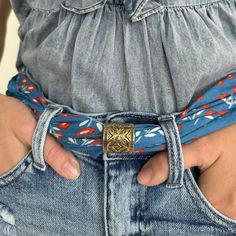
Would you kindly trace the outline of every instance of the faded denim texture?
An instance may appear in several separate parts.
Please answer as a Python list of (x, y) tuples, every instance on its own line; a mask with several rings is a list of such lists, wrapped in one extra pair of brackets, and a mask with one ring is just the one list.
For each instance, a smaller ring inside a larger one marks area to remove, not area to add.
[[(1, 218), (0, 235), (15, 236), (41, 236), (74, 235), (72, 236), (135, 235), (155, 236), (160, 235), (196, 235), (209, 236), (214, 235), (225, 236), (236, 234), (236, 221), (229, 218), (216, 210), (203, 195), (196, 182), (199, 175), (198, 168), (183, 169), (183, 158), (179, 138), (172, 124), (160, 121), (165, 128), (169, 151), (169, 162), (171, 166), (168, 180), (158, 186), (148, 187), (141, 185), (137, 182), (137, 175), (143, 165), (151, 156), (146, 154), (104, 153), (97, 159), (93, 159), (81, 154), (73, 152), (81, 166), (81, 176), (75, 180), (67, 180), (60, 176), (49, 166), (43, 172), (41, 155), (39, 151), (44, 144), (45, 138), (38, 139), (46, 129), (42, 124), (47, 123), (47, 119), (45, 115), (35, 130), (32, 149), (14, 168), (4, 175), (0, 176), (0, 212)], [(116, 112), (103, 115), (94, 113), (93, 117), (105, 122), (157, 123), (159, 116), (150, 113), (120, 112)], [(56, 107), (47, 113), (48, 120), (59, 108)]]
[[(57, 103), (69, 105), (76, 110), (83, 112), (132, 111), (140, 111), (160, 113), (169, 113), (181, 110), (207, 88), (222, 77), (236, 70), (236, 13), (236, 0), (164, 0), (160, 1), (132, 0), (66, 0), (62, 3), (62, 0), (11, 0), (21, 24), (19, 31), (19, 35), (22, 41), (17, 66), (25, 65), (41, 85), (45, 95)], [(145, 4), (140, 12), (138, 6)], [(135, 21), (132, 21), (132, 16), (136, 16)]]
[[(222, 77), (236, 70), (236, 0), (162, 0), (158, 1), (132, 0), (63, 0), (10, 0), (21, 25), (19, 31), (21, 42), (16, 67), (27, 66), (35, 79), (42, 87), (45, 96), (60, 105), (66, 105), (78, 112), (86, 112), (104, 122), (158, 123), (158, 115), (181, 111), (201, 93)], [(50, 166), (44, 171), (36, 167), (42, 160), (42, 149), (45, 140), (43, 134), (46, 128), (42, 125), (35, 130), (32, 148), (16, 166), (0, 177), (0, 236), (56, 236), (60, 235), (85, 236), (124, 236), (195, 235), (206, 236), (217, 235), (221, 236), (236, 235), (236, 221), (227, 217), (215, 209), (202, 194), (196, 183), (199, 174), (197, 168), (183, 170), (183, 160), (180, 148), (180, 140), (174, 130), (169, 125), (169, 162), (173, 163), (168, 181), (158, 186), (148, 187), (138, 184), (137, 175), (143, 165), (151, 157), (147, 155), (104, 153), (97, 161), (81, 154), (74, 153), (81, 166), (81, 176), (76, 180), (67, 180), (57, 174)], [(48, 112), (48, 119), (53, 115)]]

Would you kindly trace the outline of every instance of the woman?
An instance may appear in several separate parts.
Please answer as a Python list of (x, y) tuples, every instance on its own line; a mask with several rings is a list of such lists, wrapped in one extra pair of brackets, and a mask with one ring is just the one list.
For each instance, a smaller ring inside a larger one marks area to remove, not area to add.
[[(75, 0), (21, 1), (11, 0), (11, 5), (21, 25), (18, 32), (21, 42), (16, 65), (18, 71), (26, 65), (35, 80), (41, 85), (45, 96), (59, 104), (65, 104), (80, 112), (91, 114), (105, 121), (123, 121), (129, 123), (155, 123), (158, 115), (182, 111), (189, 104), (221, 78), (236, 70), (236, 0), (200, 0), (156, 1), (134, 0), (81, 1)], [(236, 231), (236, 214), (235, 199), (236, 193), (235, 124), (182, 146), (184, 161), (184, 186), (180, 188), (167, 188), (165, 182), (170, 174), (168, 168), (168, 152), (164, 151), (151, 156), (145, 153), (141, 156), (112, 154), (94, 160), (84, 155), (65, 151), (48, 133), (45, 143), (44, 157), (46, 162), (52, 167), (43, 172), (33, 167), (31, 160), (35, 158), (32, 154), (31, 147), (38, 147), (32, 138), (36, 125), (36, 121), (25, 105), (13, 98), (1, 94), (1, 129), (0, 150), (2, 181), (0, 200), (2, 208), (2, 225), (0, 229), (3, 235), (188, 235), (234, 235)], [(75, 168), (62, 168), (67, 161), (71, 162)], [(10, 175), (14, 168), (19, 170), (20, 174)], [(11, 176), (6, 183), (6, 174)], [(17, 147), (17, 155), (12, 147)]]

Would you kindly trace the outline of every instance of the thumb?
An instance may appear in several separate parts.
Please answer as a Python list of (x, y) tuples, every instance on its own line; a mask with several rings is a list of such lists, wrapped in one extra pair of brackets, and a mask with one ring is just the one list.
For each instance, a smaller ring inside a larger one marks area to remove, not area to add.
[[(210, 141), (210, 139), (205, 136), (196, 140), (189, 144), (182, 144), (182, 150), (184, 162), (184, 170), (191, 167), (198, 166), (200, 169), (202, 171), (209, 167), (219, 156), (218, 151)], [(137, 179), (139, 183), (144, 185), (151, 186), (158, 185), (167, 180), (169, 174), (168, 151), (161, 151), (154, 155), (142, 168), (138, 175)]]
[[(80, 168), (79, 164), (74, 155), (70, 152), (64, 149), (62, 145), (58, 143), (55, 139), (51, 134), (47, 133), (46, 136), (44, 148), (44, 157), (46, 162), (59, 174), (66, 178), (70, 179), (74, 179), (80, 176)], [(33, 136), (37, 123), (36, 119), (34, 117), (30, 108), (15, 98), (8, 97), (14, 101), (14, 104), (12, 101), (12, 109), (9, 109), (12, 114), (13, 110), (17, 114), (25, 114), (20, 116), (18, 122), (14, 122), (12, 119), (8, 122), (13, 126), (12, 129), (16, 136), (25, 146), (30, 148), (32, 146), (32, 142)], [(14, 114), (9, 117), (14, 117), (15, 120)]]
[(47, 133), (45, 142), (44, 153), (45, 161), (60, 175), (68, 179), (75, 179), (79, 177), (80, 173), (80, 167), (78, 162), (72, 153), (66, 150), (58, 143), (54, 139), (49, 133), (48, 135)]

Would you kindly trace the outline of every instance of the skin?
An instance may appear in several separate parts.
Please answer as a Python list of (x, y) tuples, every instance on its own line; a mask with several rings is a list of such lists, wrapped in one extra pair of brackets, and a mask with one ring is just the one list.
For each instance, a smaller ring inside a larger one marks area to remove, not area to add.
[[(227, 216), (236, 220), (236, 145), (236, 124), (225, 127), (225, 128), (200, 138), (189, 144), (182, 145), (184, 160), (184, 169), (195, 166), (200, 169), (201, 174), (197, 182), (199, 187), (205, 196), (215, 208)], [(0, 136), (0, 175), (6, 172), (18, 163), (26, 153), (30, 150), (32, 141), (32, 136), (36, 125), (36, 121), (28, 107), (14, 97), (10, 97), (0, 94), (0, 125), (1, 129)], [(68, 179), (75, 179), (79, 177), (80, 173), (80, 168), (79, 164), (72, 153), (63, 149), (54, 139), (50, 134), (47, 133), (44, 151), (44, 157), (46, 162), (60, 175)], [(138, 176), (138, 182), (146, 186), (156, 186), (168, 179), (168, 156), (167, 151), (162, 151), (153, 156), (142, 168)], [(0, 0), (0, 59), (4, 43), (6, 23), (10, 10), (9, 4), (7, 0)], [(15, 117), (19, 118), (15, 123)], [(69, 169), (68, 163), (72, 163)], [(15, 146), (14, 151), (11, 147)], [(64, 168), (66, 164), (68, 168)]]
[[(0, 93), (0, 125), (1, 129), (0, 136), (0, 173), (1, 175), (5, 173), (17, 164), (28, 152), (31, 148), (32, 138), (36, 125), (36, 121), (28, 107), (27, 107), (16, 98), (7, 96)], [(75, 157), (71, 152), (64, 150), (62, 146), (49, 134), (47, 134), (44, 149), (44, 157), (46, 162), (60, 175), (68, 179), (77, 179), (80, 174), (80, 167), (78, 162)], [(10, 4), (8, 0), (0, 0), (0, 60), (3, 52), (6, 30), (6, 25), (11, 9)], [(17, 117), (17, 122), (15, 122), (15, 117)], [(20, 117), (19, 114), (23, 114)], [(16, 147), (13, 150), (12, 147)], [(14, 151), (17, 150), (17, 153)]]
[[(236, 139), (236, 124), (234, 124), (202, 137), (189, 144), (183, 144), (182, 146), (184, 161), (184, 168), (186, 169), (190, 167), (197, 166), (200, 170), (200, 176), (197, 181), (198, 186), (204, 195), (217, 210), (229, 217), (236, 220), (236, 145), (235, 147)], [(167, 180), (169, 172), (168, 159), (168, 151), (162, 151), (150, 158), (150, 160), (145, 163), (138, 175), (138, 183), (148, 186), (157, 186)]]

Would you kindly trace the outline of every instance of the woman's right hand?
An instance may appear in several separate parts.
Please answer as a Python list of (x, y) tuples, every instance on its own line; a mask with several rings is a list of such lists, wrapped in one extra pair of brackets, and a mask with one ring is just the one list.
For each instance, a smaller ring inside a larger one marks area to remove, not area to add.
[[(16, 165), (26, 154), (31, 148), (33, 133), (35, 129), (37, 122), (29, 108), (23, 103), (16, 98), (0, 94), (0, 163), (0, 176), (6, 172)], [(44, 157), (46, 162), (59, 174), (64, 177), (68, 179), (75, 179), (79, 177), (80, 167), (78, 162), (72, 153), (66, 150), (49, 134), (47, 134), (45, 142), (44, 151)]]

